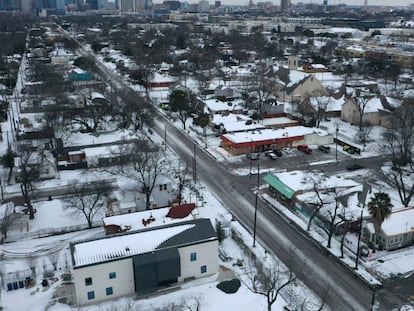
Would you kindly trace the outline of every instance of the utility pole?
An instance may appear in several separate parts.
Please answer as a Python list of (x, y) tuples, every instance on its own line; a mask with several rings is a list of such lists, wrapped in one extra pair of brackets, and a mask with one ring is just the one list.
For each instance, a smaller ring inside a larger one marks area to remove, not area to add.
[(193, 175), (194, 183), (198, 182), (197, 181), (197, 171), (196, 154), (196, 145), (194, 142), (193, 148), (194, 146), (193, 153)]
[(257, 218), (258, 200), (259, 191), (260, 187), (260, 155), (257, 160), (257, 188), (255, 196), (255, 205), (254, 220), (253, 239), (253, 247), (257, 246), (256, 245), (256, 236)]
[(357, 249), (355, 265), (355, 270), (358, 270), (358, 266), (360, 254), (360, 244), (363, 227), (362, 229), (363, 213), (364, 208), (361, 209), (360, 222), (360, 229), (358, 235)]
[(167, 145), (167, 133), (166, 124), (164, 124), (164, 151), (166, 151)]
[(335, 154), (336, 163), (338, 163), (338, 136), (339, 128), (337, 123), (336, 125), (336, 129), (335, 144), (336, 148), (335, 149), (336, 153)]

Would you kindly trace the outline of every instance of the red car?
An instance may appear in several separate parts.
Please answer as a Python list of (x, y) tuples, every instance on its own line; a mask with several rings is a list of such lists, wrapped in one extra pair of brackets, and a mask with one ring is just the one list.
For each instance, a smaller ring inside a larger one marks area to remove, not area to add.
[(299, 145), (298, 144), (297, 149), (307, 154), (312, 154), (312, 149), (307, 146), (309, 145)]

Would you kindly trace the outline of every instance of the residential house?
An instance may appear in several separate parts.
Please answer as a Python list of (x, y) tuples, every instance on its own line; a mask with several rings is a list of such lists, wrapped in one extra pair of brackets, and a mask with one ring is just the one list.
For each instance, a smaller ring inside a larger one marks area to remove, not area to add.
[(400, 105), (399, 101), (395, 99), (389, 97), (381, 96), (371, 96), (366, 98), (367, 103), (360, 101), (359, 103), (357, 97), (352, 97), (346, 100), (342, 107), (341, 115), (341, 119), (350, 123), (359, 124), (360, 116), (360, 111), (359, 107), (364, 106), (362, 119), (363, 123), (367, 123), (371, 125), (381, 126), (387, 128), (391, 127), (393, 122), (392, 111)]
[(306, 75), (305, 77), (297, 81), (290, 82), (282, 92), (285, 100), (289, 102), (299, 102), (307, 96), (313, 94), (317, 94), (326, 95), (327, 91), (319, 80), (313, 75)]
[(89, 241), (72, 243), (70, 247), (73, 267), (73, 274), (76, 302), (78, 306), (97, 303), (105, 300), (114, 299), (127, 295), (135, 294), (139, 296), (154, 293), (166, 288), (180, 284), (186, 281), (213, 275), (218, 272), (218, 242), (216, 234), (209, 219), (196, 219), (185, 222), (175, 223), (169, 225), (142, 229), (137, 231)]
[[(389, 217), (385, 219), (381, 226), (381, 230), (379, 238), (382, 242), (384, 246), (384, 249), (389, 251), (408, 246), (414, 245), (414, 207), (410, 207), (408, 208), (400, 209), (393, 211)], [(375, 243), (375, 231), (374, 226), (372, 222), (368, 221), (364, 230), (364, 234), (370, 243)]]
[(253, 120), (246, 115), (240, 114), (229, 114), (225, 115), (215, 114), (212, 121), (214, 127), (220, 134), (225, 133), (242, 132), (252, 130), (264, 129), (266, 127), (261, 124), (257, 120)]
[(92, 77), (91, 73), (83, 70), (77, 67), (75, 67), (68, 72), (68, 79), (71, 81), (89, 81), (93, 78)]
[[(146, 210), (146, 199), (145, 194), (140, 183), (129, 179), (118, 180), (118, 190), (114, 191), (114, 199), (118, 202), (121, 213), (126, 213)], [(155, 184), (150, 199), (150, 208), (154, 209), (162, 207), (170, 206), (172, 201), (177, 198), (177, 190), (174, 182), (168, 175), (159, 175), (156, 179)]]
[(243, 103), (242, 99), (236, 100), (222, 101), (218, 99), (213, 98), (205, 100), (197, 99), (198, 105), (197, 103), (198, 110), (209, 114), (213, 117), (216, 114), (227, 114), (231, 113), (236, 114), (242, 114), (244, 110)]
[(154, 72), (154, 74), (151, 78), (148, 84), (149, 88), (167, 88), (172, 86), (173, 84), (177, 83), (176, 79), (170, 76), (163, 74), (157, 73), (159, 72)]

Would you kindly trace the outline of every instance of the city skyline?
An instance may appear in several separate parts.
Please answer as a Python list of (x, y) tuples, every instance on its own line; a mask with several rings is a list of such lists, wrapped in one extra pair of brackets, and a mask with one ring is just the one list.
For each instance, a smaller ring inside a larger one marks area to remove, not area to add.
[[(396, 7), (401, 6), (408, 6), (412, 3), (414, 3), (414, 0), (368, 0), (368, 6), (394, 6)], [(328, 5), (333, 5), (344, 4), (352, 6), (364, 6), (364, 0), (328, 0)], [(248, 5), (249, 0), (221, 0), (221, 3), (225, 5)], [(300, 2), (307, 3), (319, 4), (323, 5), (323, 0), (291, 0), (291, 4), (296, 4)], [(262, 2), (270, 2), (274, 4), (279, 6), (281, 1), (279, 0), (253, 0), (253, 3)], [(200, 0), (181, 0), (191, 3), (198, 3)], [(162, 3), (164, 0), (154, 0), (153, 3)], [(207, 0), (212, 4), (214, 3), (214, 0)]]

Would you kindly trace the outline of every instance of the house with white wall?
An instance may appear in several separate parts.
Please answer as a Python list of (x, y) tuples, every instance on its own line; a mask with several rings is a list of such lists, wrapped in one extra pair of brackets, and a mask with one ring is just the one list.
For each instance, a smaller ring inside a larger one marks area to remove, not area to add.
[(209, 219), (196, 219), (194, 220), (141, 230), (131, 233), (117, 235), (99, 239), (72, 243), (70, 247), (73, 267), (73, 274), (76, 302), (77, 306), (93, 304), (127, 295), (142, 295), (156, 292), (164, 288), (185, 282), (187, 280), (200, 278), (213, 275), (218, 272), (218, 240), (214, 229)]

